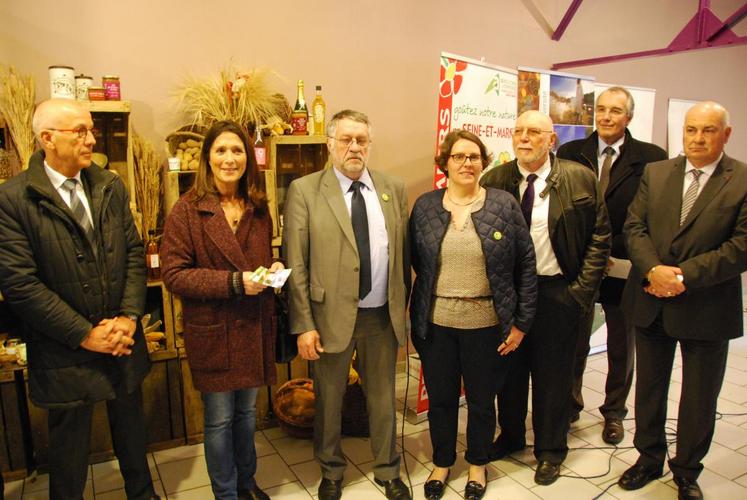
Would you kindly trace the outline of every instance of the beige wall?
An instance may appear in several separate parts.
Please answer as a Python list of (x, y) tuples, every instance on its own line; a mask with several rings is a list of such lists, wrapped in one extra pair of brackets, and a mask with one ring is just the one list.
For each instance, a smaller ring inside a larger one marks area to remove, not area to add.
[[(248, 0), (180, 1), (133, 0), (124, 2), (80, 0), (76, 2), (0, 0), (0, 60), (36, 77), (39, 100), (48, 96), (47, 66), (62, 63), (97, 78), (104, 74), (120, 74), (124, 98), (132, 101), (135, 127), (160, 147), (165, 136), (185, 121), (175, 113), (171, 92), (188, 72), (198, 76), (214, 74), (230, 60), (245, 67), (269, 66), (284, 77), (279, 89), (293, 101), (296, 78), (305, 79), (309, 99), (314, 85), (321, 83), (330, 112), (349, 106), (367, 112), (375, 125), (375, 140), (372, 165), (405, 179), (412, 200), (431, 186), (436, 122), (438, 57), (443, 50), (506, 66), (550, 67), (555, 62), (665, 47), (696, 11), (698, 0), (598, 0), (583, 3), (561, 42), (552, 42), (519, 0), (381, 0), (256, 2)], [(665, 147), (667, 98), (718, 99), (731, 110), (734, 131), (727, 152), (747, 161), (747, 105), (743, 90), (747, 76), (747, 45), (574, 69), (570, 71), (596, 76), (599, 81), (657, 88), (654, 142)], [(571, 1), (567, 0), (534, 0), (554, 27)], [(711, 0), (713, 10), (723, 20), (744, 3), (740, 0)], [(742, 35), (747, 34), (747, 20), (735, 30)]]

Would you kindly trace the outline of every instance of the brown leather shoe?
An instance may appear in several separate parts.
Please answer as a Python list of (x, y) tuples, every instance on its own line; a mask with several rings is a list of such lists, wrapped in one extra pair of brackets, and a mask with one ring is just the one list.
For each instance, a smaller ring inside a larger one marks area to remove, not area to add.
[(703, 496), (702, 492), (696, 480), (674, 475), (674, 481), (678, 487), (678, 500), (702, 500)]
[(602, 435), (602, 438), (605, 443), (616, 445), (620, 443), (624, 438), (624, 428), (621, 419), (613, 418), (605, 419)]

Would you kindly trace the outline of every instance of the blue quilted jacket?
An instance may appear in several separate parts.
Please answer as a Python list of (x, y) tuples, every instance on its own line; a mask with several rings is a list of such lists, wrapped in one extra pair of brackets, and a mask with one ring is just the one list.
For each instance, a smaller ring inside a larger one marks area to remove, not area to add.
[[(536, 261), (532, 240), (518, 204), (511, 194), (488, 187), (484, 207), (472, 214), (472, 220), (481, 240), (490, 287), (493, 293), (494, 305), (499, 321), (499, 332), (505, 339), (513, 324), (524, 333), (529, 333), (535, 314), (537, 294)], [(411, 239), (412, 265), (417, 275), (411, 297), (410, 310), (412, 334), (425, 339), (433, 301), (433, 292), (437, 276), (440, 247), (447, 230), (451, 215), (443, 206), (444, 190), (436, 190), (420, 196), (413, 207), (409, 223), (409, 234)]]

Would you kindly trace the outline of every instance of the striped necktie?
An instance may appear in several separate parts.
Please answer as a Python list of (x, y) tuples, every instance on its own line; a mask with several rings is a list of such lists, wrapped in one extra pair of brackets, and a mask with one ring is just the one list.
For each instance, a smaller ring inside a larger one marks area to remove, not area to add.
[(690, 171), (693, 178), (683, 197), (680, 219), (680, 225), (683, 225), (697, 198), (700, 185), (699, 184), (699, 178), (702, 173), (699, 169), (694, 169)]
[(89, 240), (93, 242), (93, 228), (92, 223), (78, 194), (76, 188), (78, 183), (77, 179), (66, 179), (63, 184), (63, 188), (69, 192), (70, 198), (70, 207), (75, 219), (84, 231)]

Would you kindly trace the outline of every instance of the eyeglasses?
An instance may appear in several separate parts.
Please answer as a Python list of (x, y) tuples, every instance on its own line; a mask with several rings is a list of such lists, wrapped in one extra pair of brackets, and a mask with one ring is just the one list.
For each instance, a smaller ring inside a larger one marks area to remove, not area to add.
[(362, 149), (366, 149), (373, 142), (367, 138), (336, 138), (330, 136), (329, 138), (338, 142), (339, 144), (347, 149), (354, 143), (358, 145)]
[(512, 133), (514, 137), (522, 137), (525, 132), (530, 139), (534, 139), (540, 137), (541, 134), (546, 133), (553, 133), (553, 130), (544, 130), (537, 128), (515, 128)]
[(473, 165), (481, 162), (482, 158), (481, 154), (476, 154), (468, 155), (461, 153), (450, 155), (450, 157), (454, 162), (460, 166), (466, 163), (468, 159)]
[(48, 128), (47, 130), (55, 131), (60, 132), (66, 132), (75, 133), (79, 139), (83, 139), (87, 137), (88, 133), (93, 134), (94, 129), (90, 128), (83, 127), (79, 127), (74, 129), (62, 129)]

